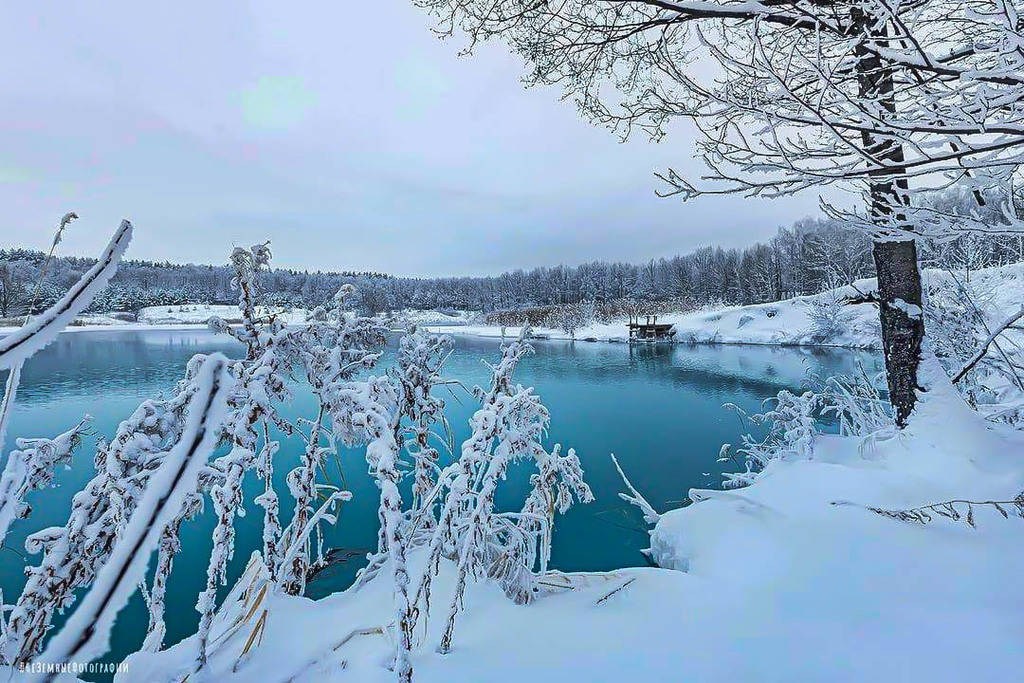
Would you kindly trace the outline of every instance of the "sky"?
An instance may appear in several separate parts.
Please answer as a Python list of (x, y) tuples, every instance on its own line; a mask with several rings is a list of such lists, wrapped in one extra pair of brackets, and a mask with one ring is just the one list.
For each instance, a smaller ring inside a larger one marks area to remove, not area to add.
[(639, 261), (685, 252), (707, 243), (741, 246), (770, 237), (778, 226), (817, 212), (816, 195), (771, 202), (729, 197), (686, 202), (655, 197), (655, 172), (669, 167), (699, 175), (689, 129), (681, 124), (660, 144), (638, 137), (622, 144), (610, 131), (589, 125), (555, 87), (523, 88), (524, 62), (500, 43), (487, 44), (470, 58), (457, 56), (463, 41), (436, 39), (430, 17), (405, 0), (363, 3), (329, 1), (140, 3), (136, 2), (2, 3), (0, 33), (5, 66), (0, 73), (0, 245), (47, 248), (56, 222), (69, 210), (82, 216), (68, 231), (61, 254), (97, 254), (122, 217), (130, 219), (137, 230), (130, 257), (183, 262), (223, 263), (232, 246), (271, 240), (277, 266), (303, 269), (380, 271), (412, 276), (496, 274), (509, 269), (601, 259)]

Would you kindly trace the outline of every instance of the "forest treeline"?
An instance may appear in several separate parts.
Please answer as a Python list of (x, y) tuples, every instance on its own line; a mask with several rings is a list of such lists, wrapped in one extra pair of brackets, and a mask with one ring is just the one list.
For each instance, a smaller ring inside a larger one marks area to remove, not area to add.
[[(742, 249), (705, 246), (688, 253), (638, 264), (604, 261), (516, 270), (489, 277), (410, 278), (372, 272), (330, 272), (276, 268), (260, 275), (266, 305), (310, 308), (327, 303), (343, 283), (356, 286), (355, 307), (366, 314), (405, 309), (482, 311), (487, 312), (592, 302), (599, 306), (620, 302), (669, 302), (677, 306), (762, 303), (815, 293), (874, 274), (870, 238), (833, 220), (807, 217), (779, 230), (772, 239)], [(231, 286), (231, 266), (126, 260), (109, 286), (95, 298), (91, 311), (137, 311), (146, 306), (204, 303), (233, 304), (237, 296)], [(968, 234), (954, 240), (922, 245), (923, 266), (968, 270), (1024, 260), (1024, 237)], [(18, 248), (0, 249), (0, 314), (4, 317), (26, 313), (46, 258), (45, 252)], [(52, 304), (95, 262), (91, 259), (66, 256), (52, 259), (34, 301), (36, 312)], [(969, 204), (969, 198), (953, 193), (940, 199), (947, 205)], [(997, 207), (993, 204), (991, 222), (998, 223)]]

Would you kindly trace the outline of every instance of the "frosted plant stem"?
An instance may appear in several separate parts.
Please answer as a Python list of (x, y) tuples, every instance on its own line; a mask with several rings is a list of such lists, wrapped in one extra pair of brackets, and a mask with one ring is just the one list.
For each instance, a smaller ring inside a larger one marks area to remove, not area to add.
[[(0, 404), (0, 455), (4, 450), (6, 434), (11, 413), (20, 381), (20, 377), (23, 361), (19, 361), (11, 367), (6, 383), (2, 404)], [(0, 506), (4, 503), (0, 500)], [(0, 540), (2, 540), (2, 535), (0, 535)]]
[[(198, 382), (200, 386), (190, 401), (186, 424), (179, 441), (172, 449), (144, 493), (123, 536), (116, 543), (107, 562), (99, 571), (92, 588), (58, 634), (52, 639), (41, 657), (41, 662), (55, 664), (92, 661), (109, 650), (109, 638), (116, 616), (144, 576), (151, 553), (165, 529), (178, 513), (188, 493), (195, 488), (199, 473), (217, 442), (217, 430), (223, 420), (227, 397), (232, 384), (225, 371), (227, 360), (221, 354), (213, 354), (204, 362)], [(34, 676), (30, 680), (50, 682), (58, 676), (55, 670)]]

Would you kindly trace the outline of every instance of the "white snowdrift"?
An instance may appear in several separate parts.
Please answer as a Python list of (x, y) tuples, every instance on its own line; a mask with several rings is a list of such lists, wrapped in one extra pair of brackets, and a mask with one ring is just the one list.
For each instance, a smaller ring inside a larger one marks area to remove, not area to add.
[[(751, 487), (727, 492), (706, 492), (704, 501), (663, 515), (652, 534), (654, 556), (665, 569), (639, 568), (601, 574), (569, 575), (575, 589), (555, 589), (529, 606), (512, 605), (496, 586), (481, 581), (470, 589), (449, 656), (435, 651), (443, 619), (436, 615), (411, 660), (419, 683), (463, 681), (530, 682), (666, 680), (719, 681), (912, 681), (1017, 680), (1024, 642), (1023, 519), (980, 507), (975, 510), (976, 529), (937, 516), (928, 526), (887, 519), (860, 506), (903, 508), (958, 498), (1007, 501), (1024, 487), (1024, 437), (985, 423), (966, 408), (933, 363), (925, 374), (933, 387), (902, 437), (867, 445), (857, 438), (818, 437), (813, 458), (773, 462)], [(395, 675), (386, 668), (393, 647), (375, 630), (393, 618), (389, 572), (382, 572), (368, 586), (317, 601), (272, 595), (261, 606), (269, 611), (261, 643), (239, 662), (239, 655), (251, 630), (247, 624), (222, 640), (206, 680), (231, 681), (392, 681)], [(119, 681), (168, 680), (189, 671), (196, 645), (187, 640), (163, 653), (133, 655)], [(435, 587), (434, 605), (445, 605), (452, 589), (453, 567), (444, 566)], [(422, 570), (420, 556), (411, 557), (412, 574)]]

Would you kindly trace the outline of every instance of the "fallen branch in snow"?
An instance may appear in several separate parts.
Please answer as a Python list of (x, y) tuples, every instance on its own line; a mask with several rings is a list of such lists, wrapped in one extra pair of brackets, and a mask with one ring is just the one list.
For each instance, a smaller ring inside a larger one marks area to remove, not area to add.
[[(1003, 506), (1013, 507), (1017, 516), (1024, 518), (1024, 490), (1011, 500), (991, 501), (974, 501), (962, 499), (957, 499), (906, 509), (888, 509), (862, 505), (848, 501), (832, 501), (831, 506), (856, 506), (888, 518), (906, 522), (918, 523), (924, 525), (933, 520), (933, 514), (956, 521), (962, 520), (972, 528), (976, 528), (974, 517), (974, 507), (990, 506), (999, 512), (1005, 519), (1009, 517), (1009, 513)], [(965, 512), (958, 511), (957, 506), (966, 506)]]
[(636, 577), (632, 577), (605, 595), (596, 602), (595, 605), (600, 605), (605, 602), (613, 596), (621, 591), (636, 581)]

